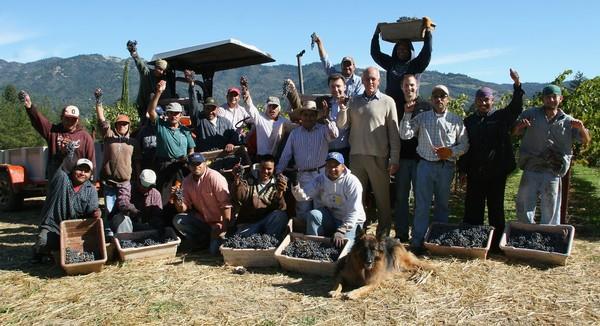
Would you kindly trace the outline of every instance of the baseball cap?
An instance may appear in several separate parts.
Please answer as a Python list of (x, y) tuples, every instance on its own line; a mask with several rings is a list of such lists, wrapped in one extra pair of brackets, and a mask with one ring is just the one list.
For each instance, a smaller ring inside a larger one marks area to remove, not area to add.
[(344, 159), (342, 154), (338, 152), (331, 152), (327, 154), (326, 161), (333, 160), (334, 160), (341, 164), (344, 164)]
[(69, 105), (64, 108), (63, 111), (64, 116), (69, 117), (78, 118), (80, 114), (79, 111), (78, 107), (77, 107), (73, 105)]
[(139, 179), (140, 177), (140, 182), (143, 186), (147, 188), (151, 186), (156, 184), (156, 178), (157, 180), (156, 174), (153, 170), (149, 169), (143, 169), (141, 173)]
[(238, 88), (234, 87), (230, 87), (227, 91), (227, 95), (228, 94), (232, 92), (237, 93), (238, 96), (240, 94), (240, 90)]
[(183, 112), (183, 107), (177, 102), (171, 102), (173, 103), (169, 103), (166, 107), (166, 112)]
[(561, 96), (562, 96), (562, 92), (560, 88), (556, 85), (551, 85), (553, 84), (549, 85), (548, 85), (543, 88), (542, 93), (544, 95), (550, 95), (555, 94)]
[(318, 111), (317, 108), (316, 102), (311, 100), (307, 100), (309, 101), (305, 101), (300, 110), (300, 112), (301, 112), (305, 110)]
[(218, 106), (214, 98), (210, 97), (206, 97), (203, 104), (205, 108), (206, 107), (211, 106), (217, 107)]
[(494, 96), (494, 92), (491, 88), (487, 87), (483, 87), (476, 91), (476, 97), (492, 97)]
[(280, 101), (278, 97), (273, 96), (269, 96), (267, 101), (267, 105), (269, 105), (273, 104), (279, 106), (280, 106)]
[(130, 120), (128, 116), (124, 114), (119, 114), (116, 119), (115, 123), (121, 122), (125, 122), (130, 123)]
[(444, 85), (435, 85), (432, 90), (432, 94), (436, 92), (437, 91), (441, 91), (445, 93), (446, 95), (450, 96), (450, 94), (448, 88)]
[(190, 154), (188, 157), (188, 163), (191, 164), (196, 165), (204, 162), (205, 160), (204, 156), (200, 153), (198, 152), (197, 152)]
[(87, 165), (90, 169), (91, 171), (93, 168), (93, 164), (89, 159), (83, 158), (81, 158), (77, 160), (76, 165), (77, 166), (83, 165)]
[(341, 63), (343, 64), (345, 62), (351, 62), (349, 63), (354, 64), (354, 62), (353, 58), (349, 56), (346, 56), (342, 58)]

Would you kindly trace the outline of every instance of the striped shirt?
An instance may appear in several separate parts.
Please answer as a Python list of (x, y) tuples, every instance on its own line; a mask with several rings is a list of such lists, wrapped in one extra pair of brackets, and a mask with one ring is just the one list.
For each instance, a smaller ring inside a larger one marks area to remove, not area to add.
[(400, 123), (400, 138), (406, 140), (418, 135), (418, 141), (417, 152), (420, 157), (429, 161), (439, 161), (439, 158), (434, 151), (434, 147), (450, 147), (452, 151), (452, 156), (447, 160), (455, 161), (469, 149), (468, 137), (462, 119), (455, 114), (447, 111), (441, 114), (436, 113), (435, 110), (419, 113), (413, 120), (412, 113), (405, 113)]
[(295, 128), (290, 134), (277, 166), (277, 173), (281, 173), (288, 165), (289, 161), (294, 158), (297, 169), (301, 171), (319, 168), (325, 164), (325, 160), (328, 152), (329, 143), (338, 137), (338, 129), (333, 121), (329, 121), (327, 125), (317, 123), (311, 130), (301, 127)]

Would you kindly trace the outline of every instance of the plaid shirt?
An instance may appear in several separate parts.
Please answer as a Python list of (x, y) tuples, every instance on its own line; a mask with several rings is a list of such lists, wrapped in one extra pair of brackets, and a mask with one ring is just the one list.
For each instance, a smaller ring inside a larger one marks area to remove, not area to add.
[(405, 113), (400, 123), (400, 135), (401, 139), (409, 139), (417, 135), (418, 139), (417, 153), (424, 159), (431, 161), (439, 161), (439, 158), (434, 151), (434, 147), (450, 147), (452, 151), (452, 156), (447, 160), (455, 161), (469, 149), (468, 137), (462, 119), (453, 113), (446, 111), (442, 114), (438, 114), (433, 110), (418, 114), (413, 120), (412, 113)]
[(294, 129), (290, 134), (277, 166), (277, 173), (282, 173), (293, 156), (296, 166), (299, 170), (303, 170), (319, 168), (323, 166), (328, 152), (329, 143), (338, 137), (338, 129), (333, 121), (329, 121), (327, 125), (317, 123), (310, 131), (301, 126)]

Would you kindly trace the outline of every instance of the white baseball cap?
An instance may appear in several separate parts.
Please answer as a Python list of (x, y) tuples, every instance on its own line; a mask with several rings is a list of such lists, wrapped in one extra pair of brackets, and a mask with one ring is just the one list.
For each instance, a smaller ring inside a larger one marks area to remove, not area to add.
[(153, 170), (149, 169), (143, 169), (140, 175), (140, 182), (143, 186), (147, 188), (151, 186), (156, 184), (156, 180), (157, 178), (156, 174)]
[(87, 165), (90, 169), (91, 171), (93, 168), (93, 164), (89, 159), (85, 158), (81, 158), (77, 160), (76, 165), (77, 166), (83, 165)]

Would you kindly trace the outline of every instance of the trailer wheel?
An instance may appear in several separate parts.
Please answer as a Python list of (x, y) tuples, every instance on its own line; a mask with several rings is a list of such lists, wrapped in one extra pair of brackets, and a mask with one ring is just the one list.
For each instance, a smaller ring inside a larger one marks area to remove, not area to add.
[(14, 192), (12, 187), (9, 175), (4, 171), (0, 173), (0, 210), (3, 211), (15, 210), (21, 206), (23, 202), (23, 198), (21, 195)]

